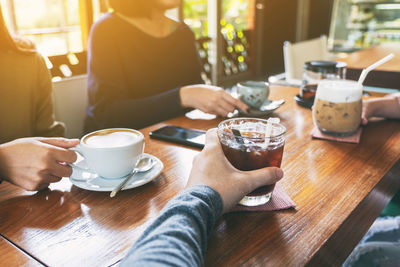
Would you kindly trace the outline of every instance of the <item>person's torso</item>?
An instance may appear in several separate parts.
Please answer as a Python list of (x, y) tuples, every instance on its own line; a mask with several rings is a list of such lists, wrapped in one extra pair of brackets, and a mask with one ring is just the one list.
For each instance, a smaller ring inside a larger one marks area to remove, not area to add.
[(0, 143), (12, 140), (16, 138), (29, 136), (33, 135), (36, 118), (35, 95), (35, 86), (37, 85), (39, 77), (38, 68), (38, 60), (39, 55), (35, 54), (29, 55), (23, 55), (11, 52), (0, 51), (0, 127)]
[(118, 53), (122, 74), (125, 81), (126, 91), (123, 93), (124, 97), (133, 98), (141, 98), (156, 95), (175, 88), (195, 83), (199, 83), (200, 71), (200, 67), (197, 53), (195, 47), (193, 35), (189, 28), (185, 24), (180, 24), (176, 30), (168, 36), (163, 38), (159, 38), (151, 36), (143, 32), (139, 29), (115, 15), (110, 15), (110, 19), (112, 19), (116, 29), (112, 35), (114, 39), (115, 48)]

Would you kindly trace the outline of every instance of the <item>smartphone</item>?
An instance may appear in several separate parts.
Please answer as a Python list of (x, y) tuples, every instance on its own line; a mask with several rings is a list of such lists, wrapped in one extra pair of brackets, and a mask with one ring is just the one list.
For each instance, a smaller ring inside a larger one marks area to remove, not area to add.
[(205, 131), (185, 128), (178, 127), (176, 126), (168, 125), (166, 126), (151, 132), (149, 134), (151, 138), (162, 140), (179, 144), (186, 145), (191, 147), (198, 148), (202, 149), (205, 144)]

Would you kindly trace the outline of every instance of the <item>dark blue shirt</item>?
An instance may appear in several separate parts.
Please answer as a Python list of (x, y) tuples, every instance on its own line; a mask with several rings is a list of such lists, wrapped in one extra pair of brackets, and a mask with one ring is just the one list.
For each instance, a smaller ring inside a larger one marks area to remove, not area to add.
[(141, 128), (183, 114), (183, 110), (180, 103), (179, 90), (182, 86), (202, 83), (200, 62), (196, 48), (194, 35), (187, 25), (180, 23), (176, 30), (167, 37), (161, 38), (150, 36), (113, 13), (107, 13), (93, 25), (90, 35), (88, 59), (88, 83), (89, 103), (85, 127), (86, 131), (92, 131), (97, 129), (114, 127)]

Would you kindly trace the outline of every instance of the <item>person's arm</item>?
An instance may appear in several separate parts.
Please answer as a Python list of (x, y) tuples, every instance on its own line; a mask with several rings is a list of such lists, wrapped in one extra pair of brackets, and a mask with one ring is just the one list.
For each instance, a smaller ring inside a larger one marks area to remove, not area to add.
[(33, 97), (35, 98), (35, 114), (31, 115), (35, 118), (35, 123), (34, 136), (55, 137), (64, 136), (65, 129), (63, 124), (55, 120), (54, 111), (54, 104), (52, 92), (52, 86), (51, 77), (49, 71), (43, 58), (37, 53), (37, 65), (36, 63), (37, 71), (37, 81), (35, 85), (35, 93)]
[(211, 188), (206, 186), (197, 185), (188, 188), (172, 199), (164, 208), (156, 220), (149, 226), (131, 249), (120, 266), (203, 266), (207, 245), (207, 241), (210, 234), (216, 221), (222, 213), (222, 201), (218, 193)]
[(195, 157), (190, 175), (185, 190), (169, 202), (158, 217), (145, 231), (139, 238), (122, 262), (122, 266), (202, 266), (206, 249), (208, 238), (216, 221), (221, 214), (228, 211), (238, 203), (243, 196), (261, 186), (274, 183), (283, 177), (283, 173), (281, 169), (273, 167), (249, 171), (240, 171), (233, 167), (225, 157), (218, 139), (216, 129), (207, 131), (205, 148)]
[(240, 100), (235, 98), (220, 87), (208, 85), (201, 85), (197, 85), (185, 86), (181, 88), (180, 93), (181, 105), (185, 107), (193, 107), (198, 109), (204, 112), (217, 115), (223, 117), (227, 117), (229, 113), (234, 112), (235, 108), (239, 108), (242, 110), (248, 110), (248, 106)]
[(228, 116), (229, 112), (234, 112), (235, 108), (239, 108), (242, 110), (248, 110), (248, 106), (240, 100), (233, 97), (222, 88), (216, 86), (206, 85), (202, 84), (205, 82), (197, 82), (196, 80), (202, 81), (200, 73), (202, 69), (200, 57), (195, 44), (196, 42), (194, 34), (188, 27), (187, 46), (188, 54), (192, 55), (188, 59), (193, 65), (193, 69), (197, 70), (198, 75), (197, 79), (190, 85), (183, 86), (180, 91), (180, 102), (183, 107), (187, 107), (196, 108), (204, 112), (213, 114), (224, 117)]
[(374, 117), (380, 117), (394, 119), (400, 119), (400, 93), (394, 93), (396, 94), (391, 94), (384, 97), (378, 98), (370, 99), (363, 101), (362, 122), (363, 124), (367, 124), (369, 118)]

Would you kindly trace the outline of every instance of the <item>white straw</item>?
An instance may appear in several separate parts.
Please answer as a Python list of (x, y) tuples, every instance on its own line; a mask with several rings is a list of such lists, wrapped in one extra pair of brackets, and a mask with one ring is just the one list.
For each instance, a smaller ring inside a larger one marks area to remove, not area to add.
[(361, 87), (368, 73), (372, 70), (381, 65), (385, 63), (394, 57), (394, 54), (392, 53), (387, 56), (381, 59), (373, 64), (369, 66), (363, 70), (358, 81), (358, 87)]
[(267, 121), (267, 123), (265, 133), (265, 145), (267, 148), (270, 142), (270, 138), (272, 130), (272, 124), (275, 123), (279, 123), (280, 121), (280, 119), (278, 118), (269, 118)]

